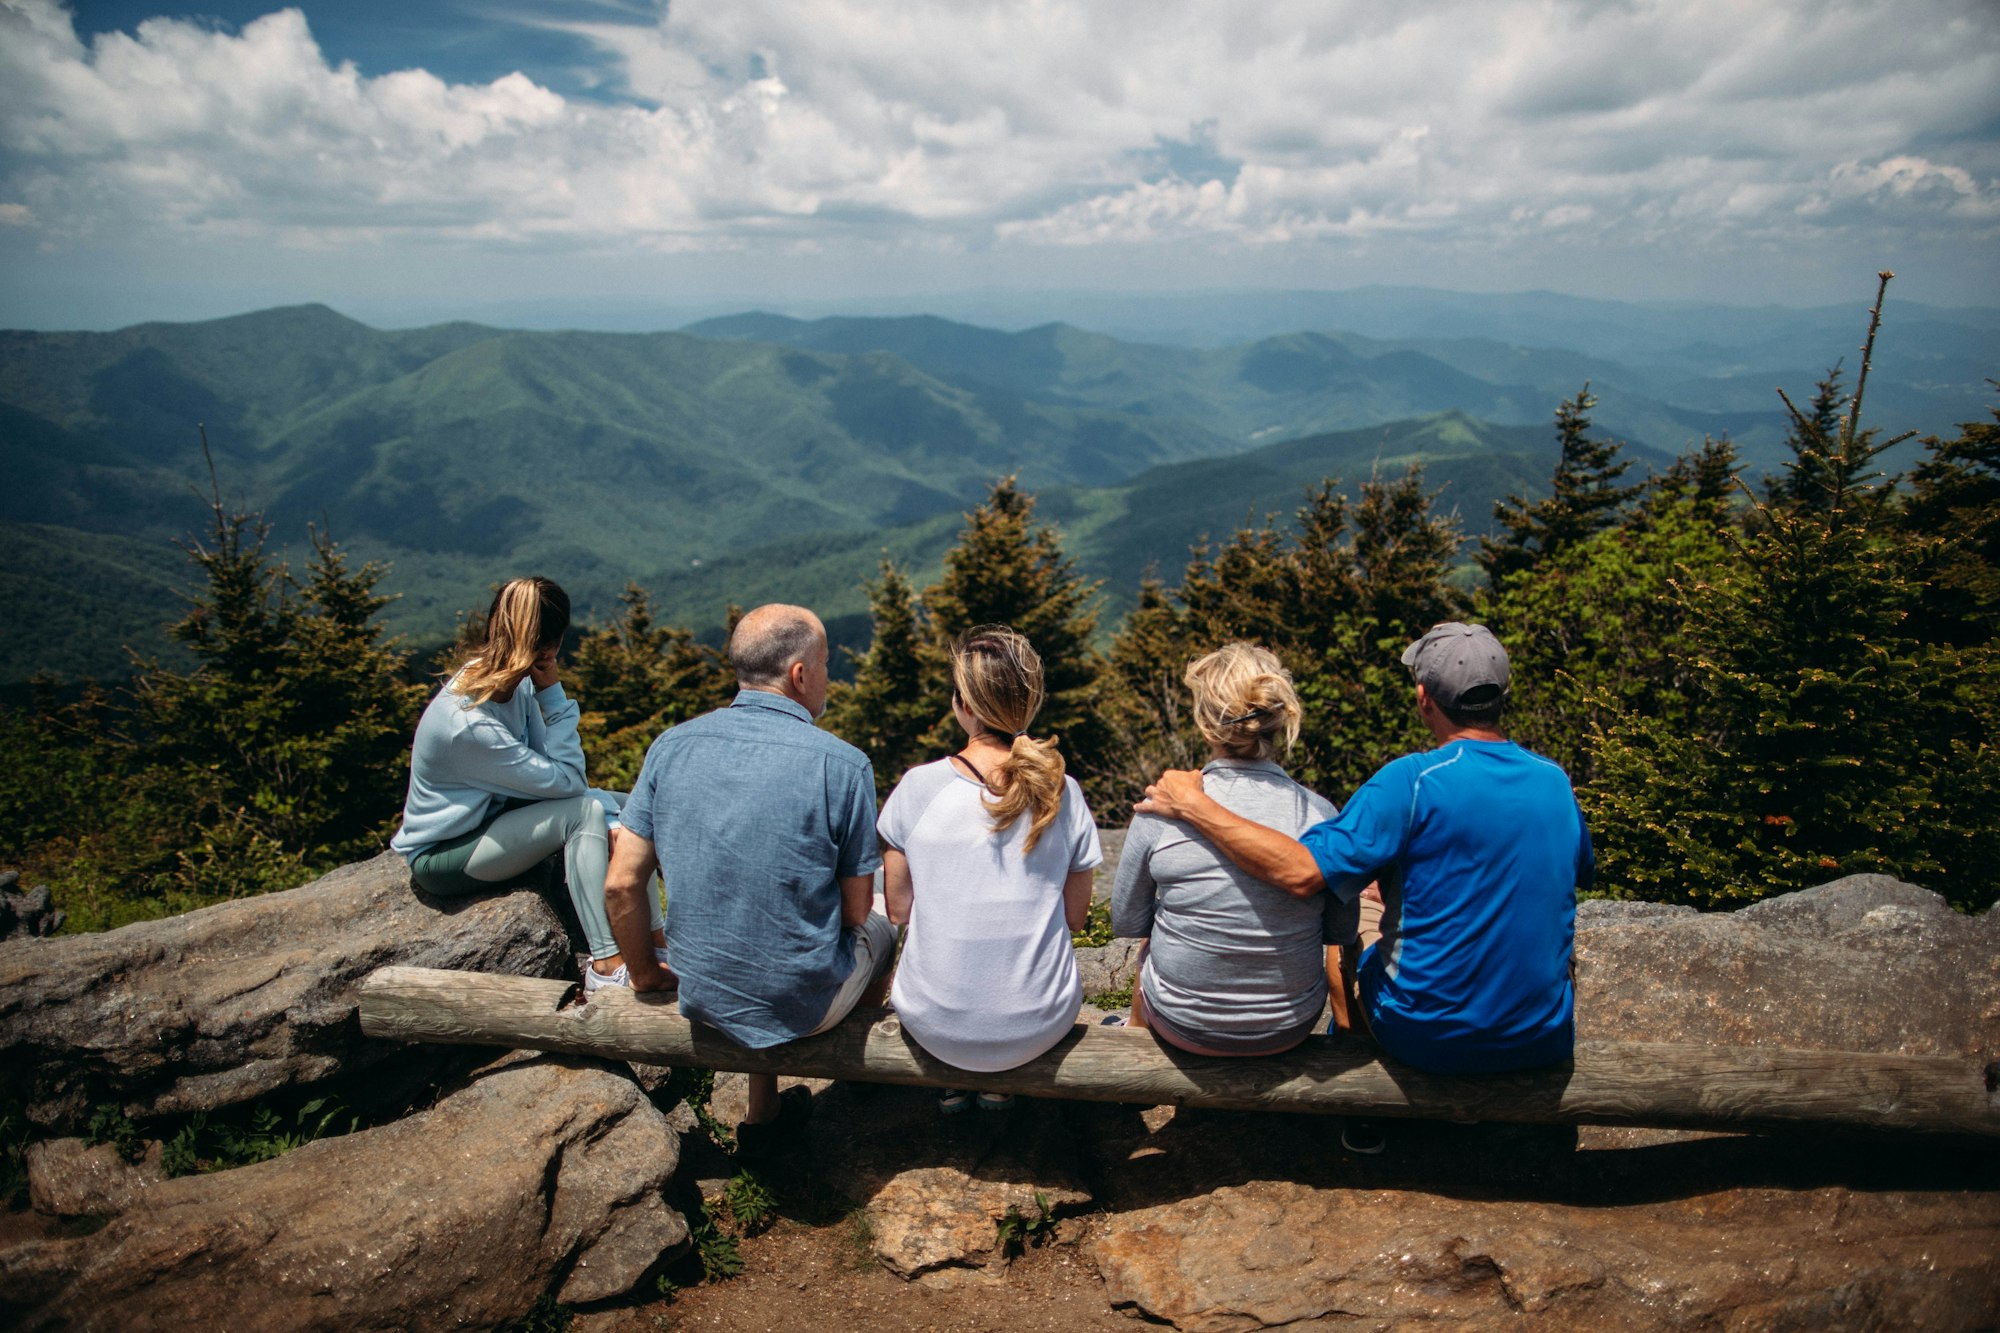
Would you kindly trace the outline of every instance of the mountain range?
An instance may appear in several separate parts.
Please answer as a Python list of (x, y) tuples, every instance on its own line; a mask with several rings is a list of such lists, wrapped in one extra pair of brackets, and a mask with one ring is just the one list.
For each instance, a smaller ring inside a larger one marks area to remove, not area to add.
[[(965, 510), (999, 474), (1017, 473), (1118, 610), (1145, 566), (1177, 574), (1191, 540), (1296, 504), (1305, 487), (1330, 474), (1349, 483), (1417, 458), (1470, 534), (1485, 530), (1495, 497), (1544, 488), (1554, 457), (1550, 413), (1587, 379), (1602, 399), (1598, 420), (1651, 466), (1707, 433), (1730, 433), (1757, 470), (1774, 465), (1783, 431), (1771, 384), (1810, 394), (1815, 349), (1784, 344), (1772, 321), (1747, 320), (1749, 344), (1682, 351), (1635, 368), (1601, 350), (1643, 343), (1643, 329), (1609, 332), (1597, 310), (1578, 349), (1486, 338), (1295, 332), (1217, 348), (1134, 342), (1057, 323), (1008, 332), (929, 317), (799, 319), (751, 312), (660, 333), (525, 332), (461, 323), (387, 332), (310, 305), (193, 324), (151, 324), (105, 333), (0, 332), (0, 606), (30, 632), (0, 646), (0, 684), (43, 668), (111, 676), (123, 670), (125, 645), (156, 651), (188, 568), (170, 544), (200, 530), (211, 483), (270, 518), (274, 541), (302, 547), (306, 522), (323, 525), (358, 557), (391, 561), (392, 628), (434, 642), (501, 576), (535, 568), (569, 584), (584, 618), (607, 615), (628, 578), (647, 584), (671, 619), (715, 627), (724, 605), (784, 597), (823, 607), (847, 641), (867, 638), (861, 584), (885, 550), (924, 575), (935, 569)], [(1871, 419), (1936, 431), (1983, 412), (1977, 368), (2000, 363), (2000, 320), (1918, 310), (1901, 323), (1902, 352), (1881, 355), (1869, 395)], [(1538, 307), (1524, 297), (1513, 323), (1526, 328)]]

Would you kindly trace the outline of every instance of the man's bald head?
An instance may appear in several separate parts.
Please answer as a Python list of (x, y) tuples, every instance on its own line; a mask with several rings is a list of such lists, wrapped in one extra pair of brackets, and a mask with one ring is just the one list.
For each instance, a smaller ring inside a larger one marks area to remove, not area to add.
[(739, 685), (784, 691), (793, 663), (813, 664), (825, 653), (826, 637), (820, 618), (804, 607), (774, 603), (756, 608), (742, 617), (732, 633), (727, 652)]

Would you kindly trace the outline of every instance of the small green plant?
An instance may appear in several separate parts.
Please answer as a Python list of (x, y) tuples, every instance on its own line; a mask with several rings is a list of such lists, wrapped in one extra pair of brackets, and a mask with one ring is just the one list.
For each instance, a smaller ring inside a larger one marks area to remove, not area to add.
[(777, 1200), (770, 1190), (749, 1170), (738, 1171), (723, 1190), (723, 1201), (734, 1221), (745, 1235), (753, 1236), (768, 1228), (776, 1218)]
[(737, 1238), (717, 1228), (712, 1219), (704, 1214), (691, 1228), (690, 1235), (706, 1280), (713, 1282), (724, 1281), (739, 1275), (743, 1270), (744, 1264)]
[(207, 1123), (206, 1112), (197, 1112), (167, 1141), (163, 1150), (162, 1166), (170, 1178), (193, 1174), (200, 1170), (199, 1145)]
[(86, 1141), (92, 1145), (111, 1144), (122, 1159), (131, 1163), (138, 1163), (145, 1155), (145, 1142), (136, 1125), (116, 1103), (102, 1103), (95, 1108), (86, 1133)]
[(876, 1267), (878, 1262), (874, 1249), (875, 1235), (873, 1225), (864, 1207), (855, 1206), (844, 1224), (846, 1229), (844, 1261), (846, 1267), (857, 1271), (870, 1270)]
[(262, 1101), (212, 1122), (206, 1113), (196, 1112), (164, 1143), (163, 1166), (170, 1177), (234, 1168), (268, 1161), (307, 1143), (352, 1132), (360, 1126), (361, 1118), (333, 1099), (322, 1097), (304, 1103), (288, 1120), (281, 1111)]
[(655, 1283), (656, 1290), (663, 1300), (671, 1304), (682, 1289), (681, 1285), (671, 1277), (663, 1273), (657, 1276)]
[(1101, 1009), (1110, 1010), (1129, 1008), (1133, 1000), (1134, 988), (1133, 984), (1129, 984), (1114, 990), (1106, 991), (1087, 997), (1090, 1003)]
[(1048, 1198), (1044, 1192), (1038, 1189), (1033, 1196), (1038, 1216), (1031, 1219), (1025, 1216), (1016, 1205), (1010, 1204), (1005, 1214), (996, 1223), (998, 1242), (1004, 1254), (1011, 1256), (1018, 1255), (1025, 1246), (1039, 1246), (1054, 1238), (1058, 1221), (1053, 1215)]
[(1093, 948), (1107, 946), (1114, 938), (1112, 929), (1110, 907), (1107, 900), (1093, 897), (1088, 907), (1086, 922), (1083, 928), (1072, 933), (1072, 943), (1075, 948)]

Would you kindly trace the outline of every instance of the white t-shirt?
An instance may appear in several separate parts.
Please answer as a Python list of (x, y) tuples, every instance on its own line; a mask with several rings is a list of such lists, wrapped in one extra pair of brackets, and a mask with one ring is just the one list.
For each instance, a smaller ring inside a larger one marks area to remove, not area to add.
[(993, 833), (987, 790), (946, 759), (909, 770), (879, 813), (878, 832), (885, 845), (902, 851), (909, 863), (913, 889), (912, 915), (890, 998), (905, 1030), (931, 1055), (963, 1070), (994, 1071), (1015, 1067), (1045, 1052), (1073, 1026), (1082, 1001), (1081, 985), (1064, 913), (1062, 887), (1070, 872), (1093, 868), (1103, 860), (1097, 830), (1079, 787), (1066, 776), (1060, 810), (1031, 854), (1022, 852), (1031, 819), (1024, 813), (1004, 833)]

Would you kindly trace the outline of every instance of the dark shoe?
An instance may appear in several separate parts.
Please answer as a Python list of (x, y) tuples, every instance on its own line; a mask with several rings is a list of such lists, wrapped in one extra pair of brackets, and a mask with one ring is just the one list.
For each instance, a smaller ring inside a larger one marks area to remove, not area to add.
[(810, 1117), (813, 1103), (811, 1091), (802, 1085), (784, 1091), (779, 1098), (779, 1113), (773, 1120), (761, 1123), (739, 1122), (735, 1129), (736, 1157), (750, 1162), (767, 1158), (801, 1135)]
[(1343, 1148), (1358, 1155), (1378, 1155), (1384, 1151), (1386, 1144), (1385, 1132), (1380, 1122), (1368, 1119), (1347, 1118), (1342, 1121), (1340, 1141)]
[(960, 1089), (945, 1089), (940, 1096), (938, 1105), (940, 1113), (947, 1116), (957, 1115), (971, 1108), (974, 1095), (971, 1091)]
[(1011, 1110), (1015, 1104), (1015, 1097), (1011, 1094), (1001, 1094), (986, 1092), (979, 1092), (976, 1098), (976, 1105), (979, 1110), (985, 1112), (1003, 1112)]

